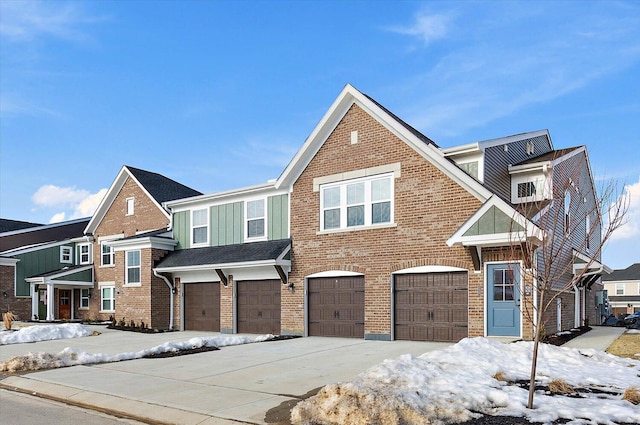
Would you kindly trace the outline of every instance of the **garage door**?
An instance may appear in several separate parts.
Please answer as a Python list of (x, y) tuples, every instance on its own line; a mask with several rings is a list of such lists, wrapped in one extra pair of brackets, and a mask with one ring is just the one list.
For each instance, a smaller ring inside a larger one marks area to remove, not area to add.
[(184, 304), (185, 330), (192, 330), (220, 332), (220, 283), (207, 282), (205, 283), (192, 283), (184, 284)]
[(468, 280), (466, 272), (449, 272), (443, 273), (409, 274), (395, 276), (395, 338), (401, 340), (436, 341), (457, 341), (468, 336)]
[(282, 287), (280, 280), (262, 280), (260, 281), (241, 281), (237, 282), (237, 316), (238, 320), (237, 327), (238, 332), (243, 333), (266, 334), (280, 334), (281, 305), (280, 301), (281, 293), (280, 288)]
[(317, 278), (308, 279), (308, 287), (309, 335), (317, 336), (351, 337), (364, 338), (364, 276), (351, 276), (349, 277)]

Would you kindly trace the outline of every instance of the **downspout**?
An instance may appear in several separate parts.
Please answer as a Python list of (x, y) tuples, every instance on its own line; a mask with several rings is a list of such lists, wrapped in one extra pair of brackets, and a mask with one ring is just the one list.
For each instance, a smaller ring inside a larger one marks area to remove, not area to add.
[(167, 277), (158, 273), (156, 269), (152, 269), (154, 276), (162, 279), (168, 286), (170, 290), (170, 310), (169, 329), (173, 329), (174, 319), (174, 300), (175, 288), (172, 284)]

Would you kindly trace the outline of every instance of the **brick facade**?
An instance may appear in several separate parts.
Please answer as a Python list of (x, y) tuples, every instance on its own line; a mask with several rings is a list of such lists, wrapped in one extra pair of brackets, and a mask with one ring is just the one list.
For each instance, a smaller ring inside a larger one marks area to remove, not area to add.
[(2, 265), (0, 268), (0, 312), (5, 312), (10, 311), (21, 320), (31, 320), (31, 297), (15, 297), (15, 267)]
[[(474, 273), (471, 258), (467, 249), (460, 246), (448, 247), (445, 242), (480, 206), (479, 201), (358, 106), (353, 105), (325, 142), (294, 184), (291, 199), (292, 269), (288, 280), (298, 288), (303, 288), (305, 276), (321, 271), (336, 270), (360, 272), (365, 275), (365, 335), (391, 335), (391, 273), (401, 269), (421, 265), (447, 265), (469, 270), (470, 287), (482, 286), (483, 276)], [(313, 179), (325, 176), (395, 163), (401, 163), (401, 176), (394, 181), (394, 220), (397, 226), (382, 228), (319, 234), (320, 192), (313, 192)], [(304, 333), (304, 290), (282, 292), (282, 333)], [(477, 320), (483, 313), (483, 298), (474, 291), (469, 291), (470, 322), (469, 335), (479, 335), (484, 333), (483, 320)], [(350, 137), (352, 131), (358, 131), (358, 144), (351, 144)]]

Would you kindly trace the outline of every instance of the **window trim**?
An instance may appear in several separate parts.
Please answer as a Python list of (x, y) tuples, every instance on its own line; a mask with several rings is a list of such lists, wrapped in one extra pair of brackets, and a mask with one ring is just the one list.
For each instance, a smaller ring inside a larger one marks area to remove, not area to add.
[[(131, 250), (125, 251), (125, 277), (124, 275), (125, 281), (124, 286), (131, 287), (138, 287), (142, 285), (142, 281), (141, 270), (142, 270), (141, 263), (142, 256), (141, 255), (141, 250)], [(129, 269), (135, 269), (137, 268), (140, 281), (134, 282), (129, 282)], [(138, 264), (133, 266), (129, 266), (129, 254), (138, 252)]]
[[(69, 246), (64, 245), (60, 247), (60, 263), (69, 264), (73, 264), (73, 248)], [(69, 258), (64, 258), (67, 257)]]
[[(319, 230), (318, 234), (370, 229), (374, 228), (395, 227), (395, 184), (394, 172), (380, 174), (329, 183), (321, 184), (319, 188), (320, 203), (319, 218)], [(364, 182), (364, 202), (357, 205), (364, 205), (364, 221), (363, 225), (348, 226), (347, 214), (347, 210), (349, 206), (347, 196), (347, 186)], [(324, 208), (324, 194), (325, 190), (335, 188), (340, 188), (340, 198), (339, 202), (340, 220), (340, 225), (336, 228), (325, 228), (325, 211), (328, 209), (336, 209), (336, 207)], [(389, 184), (389, 197), (384, 200), (372, 201), (372, 182), (380, 180), (388, 180)], [(386, 203), (388, 201), (390, 205), (390, 214), (389, 221), (378, 223), (373, 223), (372, 210), (374, 204)]]
[(566, 236), (570, 235), (570, 228), (572, 219), (571, 218), (571, 199), (572, 201), (571, 191), (567, 189), (564, 195), (564, 231)]
[(134, 215), (135, 211), (135, 198), (133, 197), (128, 197), (130, 198), (126, 198), (126, 209), (125, 216), (130, 216)]
[[(209, 245), (210, 235), (209, 225), (210, 217), (210, 209), (207, 207), (201, 208), (190, 211), (190, 241), (192, 247), (200, 247)], [(203, 242), (194, 242), (194, 229), (206, 228), (206, 240)], [(206, 215), (205, 224), (196, 226), (194, 224), (194, 212), (206, 211)]]
[(616, 286), (615, 291), (616, 291), (615, 295), (625, 295), (625, 284), (623, 283), (616, 283)]
[[(78, 264), (81, 265), (88, 265), (93, 263), (92, 258), (92, 244), (90, 243), (82, 243), (77, 245), (78, 253)], [(83, 247), (87, 247), (87, 254), (86, 252), (87, 257), (88, 257), (86, 261), (82, 260), (83, 255), (82, 248), (85, 248)]]
[[(91, 288), (81, 288), (80, 290), (79, 305), (78, 309), (81, 310), (87, 310), (90, 308)], [(82, 296), (84, 291), (86, 291), (86, 296)], [(83, 306), (83, 301), (86, 301), (86, 306)]]
[[(105, 282), (99, 284), (100, 297), (100, 301), (99, 312), (102, 313), (115, 313), (116, 290), (115, 282)], [(103, 290), (108, 288), (111, 289), (111, 298), (109, 298), (111, 306), (110, 305), (111, 309), (103, 310), (105, 297), (104, 299), (103, 294)]]
[(587, 214), (585, 218), (585, 248), (588, 253), (591, 249), (590, 245), (591, 233), (592, 230), (591, 225), (591, 218), (590, 214)]
[[(243, 219), (244, 225), (244, 239), (246, 242), (263, 241), (267, 240), (268, 236), (267, 221), (268, 211), (268, 201), (266, 197), (258, 197), (256, 198), (249, 198), (244, 201), (244, 215)], [(257, 221), (259, 220), (263, 220), (263, 235), (250, 237), (249, 234), (249, 221)], [(250, 218), (248, 214), (249, 203), (255, 202), (262, 201), (263, 205), (263, 215)]]
[[(107, 243), (110, 241), (102, 241), (104, 242), (100, 242), (100, 266), (103, 267), (114, 267), (115, 265), (115, 252), (113, 248)], [(105, 247), (109, 248), (109, 253), (108, 253), (110, 259), (110, 263), (106, 264), (105, 262), (104, 264), (104, 256), (108, 254), (104, 252)]]

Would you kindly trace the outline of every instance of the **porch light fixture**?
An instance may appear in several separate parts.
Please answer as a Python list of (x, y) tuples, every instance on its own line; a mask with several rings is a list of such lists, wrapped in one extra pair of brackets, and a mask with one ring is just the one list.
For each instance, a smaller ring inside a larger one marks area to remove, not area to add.
[(288, 286), (289, 291), (294, 292), (295, 288), (295, 287), (294, 283), (289, 283)]

